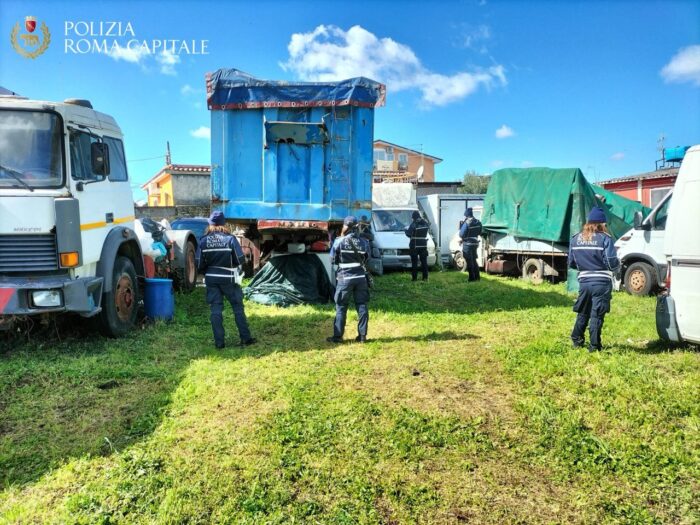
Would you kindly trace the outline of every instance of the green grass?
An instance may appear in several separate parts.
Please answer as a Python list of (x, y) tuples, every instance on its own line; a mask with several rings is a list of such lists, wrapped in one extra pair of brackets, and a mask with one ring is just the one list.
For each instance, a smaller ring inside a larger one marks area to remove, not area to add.
[(616, 294), (602, 334), (606, 350), (596, 354), (570, 348), (568, 336), (575, 316), (563, 285), (534, 287), (518, 281), (487, 276), (477, 283), (467, 283), (464, 274), (433, 273), (429, 284), (410, 282), (406, 273), (380, 277), (371, 302), (369, 344), (354, 344), (356, 315), (348, 316), (347, 344), (333, 347), (324, 341), (332, 329), (333, 306), (305, 306), (283, 309), (245, 303), (250, 325), (260, 344), (240, 350), (230, 308), (225, 315), (230, 348), (214, 351), (203, 290), (178, 298), (175, 324), (150, 326), (118, 341), (96, 337), (86, 330), (1, 341), (7, 348), (0, 356), (0, 523), (639, 523), (700, 523), (700, 354), (692, 348), (670, 349), (656, 341), (653, 299)]

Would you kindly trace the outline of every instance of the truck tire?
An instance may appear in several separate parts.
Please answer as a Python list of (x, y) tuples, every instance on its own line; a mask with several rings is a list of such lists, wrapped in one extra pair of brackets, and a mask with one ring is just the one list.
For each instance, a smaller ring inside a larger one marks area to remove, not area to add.
[(467, 272), (468, 270), (467, 265), (462, 252), (462, 251), (453, 253), (453, 263), (456, 269), (461, 272)]
[(102, 306), (99, 322), (100, 330), (105, 336), (116, 338), (124, 335), (134, 328), (138, 314), (139, 296), (138, 282), (134, 266), (131, 260), (123, 256), (117, 256), (112, 273), (112, 291), (103, 293)]
[(544, 262), (540, 259), (531, 258), (526, 260), (525, 264), (523, 265), (522, 276), (523, 279), (533, 284), (538, 285), (543, 282), (544, 274)]
[(181, 268), (177, 268), (175, 272), (175, 289), (184, 293), (189, 293), (193, 291), (196, 285), (197, 279), (197, 271), (195, 255), (195, 248), (194, 243), (188, 239), (184, 252), (185, 267)]
[(653, 268), (649, 264), (642, 262), (637, 262), (630, 265), (627, 269), (624, 276), (624, 285), (627, 292), (633, 295), (644, 296), (648, 295), (656, 286), (656, 281)]

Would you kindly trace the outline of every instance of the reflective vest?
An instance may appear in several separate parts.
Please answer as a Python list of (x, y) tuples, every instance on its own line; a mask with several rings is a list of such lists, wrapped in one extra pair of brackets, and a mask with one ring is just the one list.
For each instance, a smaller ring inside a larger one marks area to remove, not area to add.
[(429, 224), (424, 219), (420, 218), (413, 221), (406, 231), (406, 235), (410, 238), (409, 245), (409, 249), (414, 249), (427, 248), (427, 239), (429, 228)]
[(463, 242), (462, 247), (474, 246), (478, 246), (479, 242), (479, 236), (482, 231), (482, 225), (480, 221), (473, 217), (468, 217), (462, 223), (459, 234)]
[(611, 283), (620, 265), (612, 239), (609, 235), (597, 232), (588, 240), (584, 240), (581, 232), (571, 238), (568, 259), (569, 267), (579, 270), (578, 279), (580, 283)]
[(354, 233), (349, 235), (338, 237), (334, 243), (331, 252), (331, 258), (334, 264), (338, 265), (337, 277), (347, 280), (365, 278), (364, 262), (369, 258), (369, 243)]
[(226, 233), (214, 232), (201, 237), (198, 252), (198, 267), (200, 272), (205, 274), (205, 283), (210, 284), (216, 284), (235, 283), (241, 268), (241, 262), (245, 260), (241, 248), (235, 236)]

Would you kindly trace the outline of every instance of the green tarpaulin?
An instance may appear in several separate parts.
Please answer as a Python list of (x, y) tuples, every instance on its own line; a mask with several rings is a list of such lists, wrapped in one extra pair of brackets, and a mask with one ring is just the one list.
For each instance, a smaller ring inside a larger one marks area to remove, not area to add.
[[(482, 222), (485, 230), (508, 234), (522, 238), (528, 238), (561, 243), (568, 243), (572, 235), (580, 231), (591, 209), (596, 206), (603, 208), (606, 214), (608, 231), (616, 239), (632, 228), (634, 212), (640, 210), (645, 216), (650, 210), (640, 204), (588, 183), (580, 169), (510, 168), (493, 172), (484, 203)], [(605, 197), (605, 202), (600, 201), (599, 196)]]
[(285, 307), (297, 304), (308, 303), (327, 303), (332, 297), (332, 286), (324, 267), (322, 263), (316, 255), (310, 254), (290, 254), (271, 258), (255, 276), (249, 285), (244, 290), (244, 295), (250, 300), (261, 304), (274, 305)]

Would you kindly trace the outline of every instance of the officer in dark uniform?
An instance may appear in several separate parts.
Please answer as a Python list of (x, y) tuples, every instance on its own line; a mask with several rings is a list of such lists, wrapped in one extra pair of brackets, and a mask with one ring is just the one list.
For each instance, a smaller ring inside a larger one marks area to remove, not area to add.
[(339, 343), (343, 341), (347, 312), (351, 295), (353, 296), (358, 315), (358, 335), (355, 340), (362, 343), (366, 342), (369, 316), (368, 304), (370, 296), (365, 268), (369, 255), (369, 243), (359, 235), (357, 228), (358, 222), (354, 216), (349, 216), (345, 218), (341, 236), (335, 239), (330, 254), (332, 264), (339, 266), (336, 275), (336, 291), (334, 299), (336, 304), (336, 314), (334, 324), (333, 336), (327, 338), (327, 342)]
[(468, 281), (476, 281), (480, 279), (480, 273), (477, 258), (477, 251), (479, 243), (479, 237), (482, 231), (482, 225), (480, 221), (473, 216), (473, 209), (469, 206), (464, 213), (465, 218), (460, 225), (459, 235), (462, 240), (462, 251), (469, 277)]
[(225, 218), (222, 211), (214, 211), (208, 220), (209, 226), (201, 239), (196, 253), (199, 272), (205, 274), (206, 294), (206, 300), (210, 307), (210, 317), (216, 348), (220, 349), (225, 347), (225, 332), (223, 322), (223, 299), (226, 298), (231, 303), (242, 346), (254, 344), (256, 340), (251, 336), (244, 310), (242, 289), (239, 285), (244, 257), (242, 250), (238, 241), (229, 231), (225, 224)]
[(412, 212), (412, 223), (406, 228), (405, 233), (410, 239), (409, 244), (409, 253), (411, 260), (412, 281), (417, 281), (417, 270), (418, 260), (420, 259), (422, 274), (422, 280), (428, 280), (428, 268), (427, 259), (428, 255), (427, 246), (429, 223), (421, 217), (420, 213), (417, 210)]
[(605, 314), (610, 311), (610, 303), (614, 276), (619, 271), (620, 263), (615, 250), (613, 241), (607, 231), (605, 212), (600, 208), (596, 207), (591, 210), (582, 231), (571, 238), (568, 256), (568, 267), (578, 270), (579, 295), (573, 308), (577, 316), (571, 336), (574, 347), (583, 347), (585, 343), (585, 330), (590, 321), (589, 332), (590, 337), (589, 352), (599, 351), (602, 347), (601, 335)]

